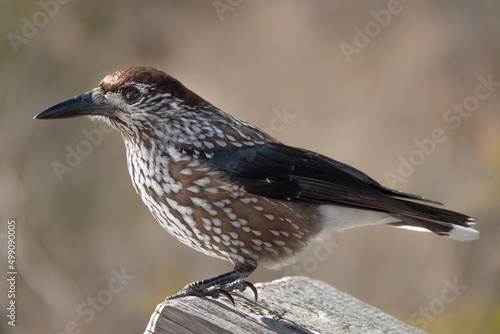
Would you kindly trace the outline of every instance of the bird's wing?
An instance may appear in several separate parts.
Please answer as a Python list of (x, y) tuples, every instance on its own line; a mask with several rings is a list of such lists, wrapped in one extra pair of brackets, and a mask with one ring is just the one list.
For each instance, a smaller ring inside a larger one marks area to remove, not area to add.
[(439, 203), (417, 196), (401, 192), (384, 187), (368, 176), (357, 169), (314, 152), (298, 148), (290, 147), (280, 143), (270, 143), (263, 146), (253, 148), (234, 150), (211, 150), (191, 152), (196, 157), (204, 161), (226, 176), (229, 182), (239, 185), (251, 193), (280, 200), (314, 204), (329, 204), (367, 210), (385, 212), (394, 216), (401, 217), (406, 221), (414, 219), (440, 223), (455, 224), (468, 227), (471, 220), (468, 216), (451, 211), (433, 207), (416, 201)]
[(217, 170), (221, 172), (232, 182), (245, 188), (248, 192), (277, 199), (318, 204), (334, 204), (371, 209), (377, 209), (381, 198), (395, 197), (437, 203), (421, 197), (386, 188), (359, 170), (314, 152), (288, 146), (278, 143), (271, 143), (264, 146), (254, 148), (235, 150), (216, 150), (198, 151), (197, 156), (210, 164)]

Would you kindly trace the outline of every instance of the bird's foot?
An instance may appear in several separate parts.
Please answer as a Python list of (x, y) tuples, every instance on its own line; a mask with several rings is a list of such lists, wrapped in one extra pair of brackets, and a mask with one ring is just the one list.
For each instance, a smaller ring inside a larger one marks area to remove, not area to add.
[(245, 291), (247, 287), (251, 289), (254, 295), (255, 301), (258, 299), (258, 292), (254, 285), (250, 282), (239, 279), (227, 282), (217, 278), (207, 280), (190, 283), (183, 289), (174, 295), (167, 297), (166, 300), (180, 298), (189, 296), (204, 297), (211, 297), (215, 299), (219, 298), (220, 294), (226, 297), (234, 304), (234, 300), (230, 293), (236, 290)]

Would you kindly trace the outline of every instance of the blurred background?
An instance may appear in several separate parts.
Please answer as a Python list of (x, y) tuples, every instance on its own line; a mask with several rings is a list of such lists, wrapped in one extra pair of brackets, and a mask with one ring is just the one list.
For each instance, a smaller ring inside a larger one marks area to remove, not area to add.
[[(500, 333), (500, 117), (500, 3), (493, 1), (279, 1), (216, 0), (212, 1), (77, 1), (55, 0), (25, 1), (3, 0), (1, 5), (0, 112), (0, 268), (7, 273), (7, 221), (15, 218), (17, 242), (16, 327), (9, 326), (2, 314), (2, 330), (7, 333), (57, 333), (142, 332), (157, 304), (186, 284), (231, 270), (231, 264), (193, 251), (162, 230), (134, 191), (127, 171), (124, 145), (120, 136), (83, 118), (52, 121), (35, 121), (31, 117), (49, 106), (95, 87), (104, 76), (124, 67), (142, 65), (163, 69), (219, 108), (266, 130), (287, 144), (310, 149), (359, 168), (383, 184), (445, 203), (446, 207), (476, 217), (481, 235), (478, 241), (462, 243), (434, 235), (384, 227), (367, 227), (329, 235), (320, 242), (313, 243), (294, 265), (273, 272), (261, 267), (248, 279), (256, 284), (289, 275), (303, 275), (322, 280), (400, 319), (433, 333)], [(1, 313), (7, 312), (7, 280), (1, 279)]]

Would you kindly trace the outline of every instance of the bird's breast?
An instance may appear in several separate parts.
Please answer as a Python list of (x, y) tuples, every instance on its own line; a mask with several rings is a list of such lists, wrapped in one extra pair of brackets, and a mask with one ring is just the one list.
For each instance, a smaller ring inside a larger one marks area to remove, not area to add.
[(236, 265), (253, 265), (259, 262), (270, 267), (280, 266), (285, 258), (290, 258), (306, 245), (309, 238), (320, 231), (316, 208), (306, 205), (270, 199), (247, 192), (244, 188), (228, 182), (224, 175), (216, 171), (208, 164), (192, 157), (157, 156), (148, 158), (141, 155), (128, 154), (129, 171), (136, 190), (157, 220), (168, 232), (187, 245), (208, 255), (228, 260)]

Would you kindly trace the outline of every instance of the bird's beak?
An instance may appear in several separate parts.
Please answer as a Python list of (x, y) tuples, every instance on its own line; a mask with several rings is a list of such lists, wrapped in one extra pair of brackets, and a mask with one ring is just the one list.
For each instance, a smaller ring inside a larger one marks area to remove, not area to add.
[(113, 107), (103, 102), (96, 102), (102, 99), (94, 95), (101, 95), (95, 89), (73, 97), (57, 104), (41, 112), (34, 117), (34, 119), (53, 119), (66, 118), (89, 115), (94, 115), (111, 116), (111, 111)]

